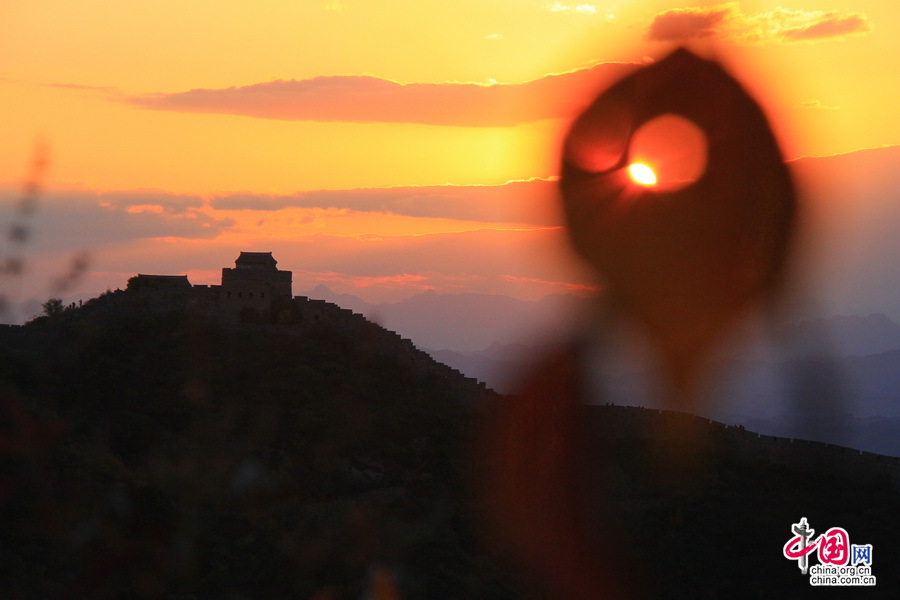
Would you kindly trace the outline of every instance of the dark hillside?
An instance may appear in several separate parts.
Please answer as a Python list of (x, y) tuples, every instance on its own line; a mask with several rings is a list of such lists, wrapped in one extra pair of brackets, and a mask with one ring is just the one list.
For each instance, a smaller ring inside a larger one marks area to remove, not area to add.
[[(604, 514), (614, 515), (614, 521), (600, 525), (594, 537), (615, 550), (614, 555), (628, 558), (654, 598), (669, 598), (893, 598), (900, 583), (900, 548), (895, 541), (900, 532), (896, 511), (900, 503), (900, 459), (824, 444), (766, 436), (685, 413), (613, 406), (589, 406), (585, 411), (590, 450), (594, 458), (585, 477), (594, 493), (593, 506), (605, 506)], [(878, 581), (875, 587), (813, 587), (794, 562), (782, 556), (782, 547), (792, 537), (791, 526), (804, 516), (819, 535), (832, 527), (844, 527), (852, 544), (871, 544), (876, 555), (871, 568)]]
[[(0, 577), (3, 598), (358, 599), (396, 584), (403, 599), (529, 598), (512, 587), (517, 577), (503, 572), (481, 549), (471, 495), (463, 493), (477, 459), (469, 453), (481, 403), (497, 397), (481, 385), (437, 363), (398, 336), (331, 304), (296, 298), (282, 325), (225, 323), (175, 301), (165, 308), (120, 291), (22, 327), (0, 328)], [(854, 543), (872, 543), (878, 587), (863, 590), (865, 597), (891, 597), (900, 579), (897, 460), (856, 451), (763, 436), (680, 414), (606, 406), (585, 407), (583, 423), (589, 439), (584, 482), (593, 493), (595, 540), (612, 548), (623, 569), (637, 573), (657, 598), (711, 598), (836, 597), (812, 586), (781, 553), (793, 523), (805, 515), (816, 528), (845, 527)], [(700, 469), (674, 470), (665, 458), (685, 454), (699, 457)]]
[(435, 362), (397, 336), (339, 309), (320, 305), (291, 326), (225, 324), (177, 306), (169, 310), (141, 310), (126, 292), (117, 292), (57, 316), (0, 332), (0, 373), (3, 377), (2, 472), (3, 533), (0, 580), (11, 597), (156, 597), (199, 598), (308, 598), (324, 590), (339, 598), (360, 598), (375, 568), (389, 569), (411, 599), (489, 595), (480, 585), (496, 586), (494, 577), (482, 575), (451, 491), (459, 489), (459, 462), (473, 406), (490, 392)]

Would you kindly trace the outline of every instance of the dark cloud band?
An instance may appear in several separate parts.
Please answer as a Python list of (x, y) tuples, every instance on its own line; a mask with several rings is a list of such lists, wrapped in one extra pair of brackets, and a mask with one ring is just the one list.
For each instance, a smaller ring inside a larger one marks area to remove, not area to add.
[(424, 83), (403, 84), (370, 76), (332, 76), (301, 80), (279, 80), (245, 86), (220, 89), (196, 89), (184, 92), (127, 97), (127, 102), (150, 109), (185, 112), (230, 114), (278, 120), (369, 123), (373, 122), (412, 123), (446, 126), (485, 127), (513, 126), (522, 123), (574, 116), (598, 87), (620, 76), (634, 66), (621, 63), (602, 63), (586, 69), (551, 75), (522, 84)]
[(549, 220), (547, 207), (556, 201), (556, 182), (551, 180), (533, 179), (497, 185), (469, 186), (429, 186), (310, 191), (287, 195), (234, 194), (217, 196), (211, 200), (211, 207), (221, 210), (254, 210), (273, 211), (291, 207), (302, 208), (342, 209), (360, 212), (377, 212), (424, 218), (444, 218), (491, 223), (528, 223), (540, 225), (557, 225)]
[(843, 11), (813, 11), (795, 10), (779, 7), (767, 12), (755, 14), (744, 14), (736, 1), (724, 4), (711, 6), (670, 9), (657, 14), (647, 31), (646, 38), (651, 41), (682, 42), (715, 34), (730, 42), (742, 44), (769, 44), (836, 39), (869, 33), (874, 27), (866, 14)]

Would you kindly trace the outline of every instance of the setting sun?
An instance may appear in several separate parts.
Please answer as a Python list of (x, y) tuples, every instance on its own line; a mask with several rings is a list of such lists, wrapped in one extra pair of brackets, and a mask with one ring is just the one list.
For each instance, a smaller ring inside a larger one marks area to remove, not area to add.
[(642, 163), (632, 163), (628, 168), (629, 176), (637, 183), (646, 186), (654, 186), (657, 182), (657, 178), (653, 169), (647, 165)]

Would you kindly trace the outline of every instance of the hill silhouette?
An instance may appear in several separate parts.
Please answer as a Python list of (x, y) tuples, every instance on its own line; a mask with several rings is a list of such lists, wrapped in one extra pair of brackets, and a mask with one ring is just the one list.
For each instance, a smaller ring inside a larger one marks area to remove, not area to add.
[[(614, 406), (585, 406), (587, 448), (597, 458), (586, 477), (595, 504), (606, 507), (598, 512), (596, 537), (614, 548), (613, 556), (628, 557), (622, 568), (634, 572), (633, 564), (643, 565), (638, 574), (651, 598), (708, 598), (835, 597), (892, 597), (900, 570), (897, 565), (900, 554), (892, 540), (900, 531), (894, 512), (900, 489), (900, 459), (871, 454), (837, 446), (766, 436), (683, 413)], [(792, 535), (790, 526), (802, 517), (819, 526), (819, 533), (834, 525), (845, 528), (853, 544), (870, 543), (882, 553), (872, 567), (879, 581), (874, 588), (839, 588), (828, 591), (813, 586), (780, 551)]]
[[(1, 468), (0, 582), (9, 598), (361, 598), (386, 581), (405, 599), (531, 598), (517, 587), (517, 567), (490, 559), (469, 482), (478, 459), (470, 452), (482, 409), (503, 400), (482, 385), (435, 361), (397, 335), (329, 303), (298, 299), (290, 323), (228, 323), (177, 304), (153, 304), (129, 292), (115, 292), (20, 327), (0, 328)], [(897, 577), (896, 463), (854, 451), (791, 443), (681, 415), (608, 406), (585, 407), (583, 423), (590, 442), (583, 475), (598, 514), (616, 516), (613, 526), (598, 517), (596, 539), (616, 545), (622, 568), (641, 574), (655, 598), (720, 597), (748, 579), (759, 583), (747, 598), (804, 593), (810, 586), (779, 553), (795, 521), (805, 515), (815, 527), (846, 527), (854, 542), (874, 544), (874, 571), (883, 593)], [(701, 472), (666, 474), (657, 457), (698, 447), (709, 459)], [(684, 419), (699, 425), (682, 438), (648, 436)]]
[(9, 597), (309, 598), (326, 591), (336, 598), (361, 597), (374, 568), (403, 564), (403, 585), (409, 597), (441, 597), (440, 588), (456, 595), (491, 596), (481, 585), (498, 586), (494, 577), (454, 578), (454, 572), (477, 573), (480, 569), (451, 491), (459, 486), (459, 466), (473, 406), (491, 394), (477, 383), (434, 361), (400, 337), (335, 306), (309, 302), (290, 325), (225, 323), (176, 304), (148, 306), (138, 294), (114, 291), (75, 309), (0, 332), (0, 377), (3, 401), (3, 518), (1, 579)]

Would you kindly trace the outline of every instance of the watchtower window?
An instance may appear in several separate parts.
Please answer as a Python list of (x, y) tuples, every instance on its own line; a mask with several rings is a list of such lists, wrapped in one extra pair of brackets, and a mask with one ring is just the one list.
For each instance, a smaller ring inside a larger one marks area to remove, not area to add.
[(249, 292), (249, 298), (251, 298), (252, 300), (253, 296), (253, 292)]
[(230, 298), (231, 296), (231, 291), (227, 291), (226, 293), (226, 297)]
[(260, 292), (260, 298), (264, 298), (265, 297), (265, 293), (264, 292)]
[(243, 292), (241, 291), (238, 292), (238, 297), (241, 298), (243, 297)]

